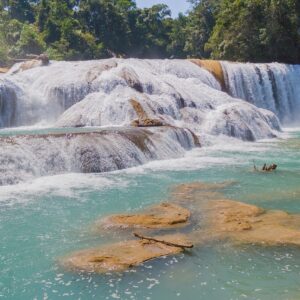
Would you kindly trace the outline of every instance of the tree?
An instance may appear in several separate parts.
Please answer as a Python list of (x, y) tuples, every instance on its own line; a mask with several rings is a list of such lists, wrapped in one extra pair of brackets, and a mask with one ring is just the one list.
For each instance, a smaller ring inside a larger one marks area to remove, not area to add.
[(25, 23), (22, 28), (18, 41), (16, 43), (15, 47), (13, 47), (11, 51), (14, 57), (25, 57), (27, 53), (28, 54), (37, 54), (37, 55), (45, 51), (46, 45), (42, 38), (41, 34), (39, 33), (37, 28), (34, 25)]
[(271, 0), (267, 2), (265, 18), (266, 19), (265, 26), (260, 37), (261, 39), (261, 43), (266, 47), (266, 55), (265, 60), (280, 61), (290, 63), (300, 62), (300, 38), (299, 34), (300, 24), (300, 11), (299, 9), (300, 1), (294, 0)]
[(179, 14), (178, 18), (170, 21), (169, 42), (167, 46), (167, 50), (170, 57), (179, 58), (185, 58), (187, 53), (188, 53), (188, 50), (186, 46), (187, 40), (187, 25), (189, 21), (188, 17), (182, 14)]
[(95, 38), (98, 43), (101, 43), (109, 50), (116, 53), (124, 53), (129, 46), (129, 30), (127, 17), (130, 11), (135, 8), (135, 3), (129, 0), (120, 0), (116, 1), (104, 0), (81, 0), (79, 6), (78, 15), (80, 22), (84, 27), (86, 31), (90, 32)]
[(170, 9), (164, 4), (158, 4), (151, 7), (142, 9), (137, 7), (134, 0), (0, 0), (0, 64), (10, 64), (14, 58), (23, 57), (28, 54), (46, 51), (52, 59), (73, 60), (102, 58), (114, 56), (120, 56), (146, 58), (164, 58), (169, 57), (184, 58), (189, 57), (222, 59), (240, 61), (264, 62), (275, 61), (294, 63), (300, 63), (300, 0), (188, 0), (191, 4), (191, 9), (187, 15), (180, 14), (177, 18), (172, 19)]
[(189, 15), (188, 22), (186, 28), (186, 40), (184, 50), (189, 56), (199, 58), (209, 58), (211, 50), (206, 48), (206, 44), (208, 41), (215, 25), (216, 20), (215, 20), (218, 9), (219, 8), (220, 0), (204, 0), (200, 1), (194, 0), (189, 1), (195, 6)]
[(223, 0), (217, 17), (217, 21), (207, 47), (212, 53), (212, 57), (216, 59), (221, 59), (243, 61), (266, 62), (276, 60), (282, 62), (299, 62), (299, 21), (300, 14), (298, 0)]
[(142, 58), (147, 57), (151, 58), (164, 57), (168, 56), (167, 50), (167, 46), (169, 42), (169, 20), (171, 13), (167, 5), (159, 4), (154, 6), (150, 8), (140, 9), (136, 10), (134, 17), (134, 22), (131, 23), (130, 31), (130, 35), (131, 47), (128, 52), (129, 55)]
[(16, 19), (21, 22), (26, 22), (33, 23), (35, 19), (34, 10), (34, 6), (36, 3), (36, 1), (22, 0), (2, 0), (3, 3), (2, 6), (7, 11), (10, 18), (12, 19)]

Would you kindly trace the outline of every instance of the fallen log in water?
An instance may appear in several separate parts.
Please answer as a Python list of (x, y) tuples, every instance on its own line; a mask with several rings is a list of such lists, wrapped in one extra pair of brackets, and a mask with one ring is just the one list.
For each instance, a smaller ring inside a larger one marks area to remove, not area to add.
[(152, 237), (144, 236), (138, 233), (134, 232), (134, 236), (143, 240), (153, 241), (154, 242), (165, 244), (165, 245), (170, 246), (182, 248), (192, 248), (194, 247), (192, 243), (189, 242), (184, 244), (174, 243), (176, 242), (170, 242), (165, 240), (159, 239)]
[(116, 272), (121, 272), (150, 260), (164, 256), (178, 254), (184, 251), (184, 248), (176, 246), (167, 245), (166, 243), (173, 244), (189, 245), (185, 235), (175, 234), (171, 235), (157, 236), (154, 239), (166, 241), (165, 243), (146, 240), (131, 240), (91, 249), (82, 250), (60, 260), (60, 264), (67, 269), (71, 271), (99, 273)]

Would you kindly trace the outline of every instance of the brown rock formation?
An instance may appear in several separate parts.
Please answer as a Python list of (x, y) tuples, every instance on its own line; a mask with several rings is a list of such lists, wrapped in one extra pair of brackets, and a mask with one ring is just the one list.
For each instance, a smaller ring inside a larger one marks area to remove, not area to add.
[(226, 86), (225, 79), (221, 63), (219, 61), (211, 60), (192, 59), (190, 59), (191, 62), (205, 69), (214, 75), (214, 76), (219, 82), (221, 86), (223, 91), (226, 91)]
[(151, 119), (147, 118), (145, 119), (137, 119), (131, 122), (131, 126), (136, 127), (158, 127), (166, 125), (160, 120), (158, 119)]
[(228, 181), (224, 182), (218, 183), (194, 182), (181, 184), (174, 187), (172, 191), (172, 201), (178, 202), (184, 204), (188, 204), (190, 203), (200, 205), (204, 202), (201, 201), (208, 201), (212, 199), (223, 199), (224, 197), (220, 191), (225, 188), (234, 184), (234, 181)]
[[(175, 188), (173, 192), (172, 200), (183, 205), (190, 207), (196, 223), (194, 230), (189, 237), (194, 244), (199, 244), (217, 239), (218, 240), (227, 240), (239, 244), (254, 244), (274, 246), (283, 245), (289, 245), (300, 246), (300, 214), (289, 214), (283, 211), (279, 211), (265, 210), (256, 206), (226, 199), (220, 191), (233, 182), (228, 182), (216, 184), (196, 182), (179, 185)], [(201, 214), (201, 218), (195, 220), (195, 217)]]
[(216, 200), (206, 204), (204, 209), (206, 217), (206, 224), (208, 231), (212, 236), (223, 239), (229, 239), (236, 243), (257, 244), (273, 246), (276, 245), (293, 245), (300, 246), (300, 214), (295, 215), (289, 214), (283, 211), (267, 211), (255, 206), (229, 200)]
[(132, 99), (129, 101), (132, 106), (138, 117), (139, 118), (131, 122), (131, 126), (136, 127), (157, 127), (166, 125), (164, 122), (158, 119), (149, 118), (148, 115), (142, 106), (140, 102), (139, 103), (136, 99)]
[(98, 224), (105, 227), (115, 227), (124, 228), (133, 227), (155, 229), (174, 228), (187, 225), (190, 215), (189, 210), (177, 205), (169, 203), (162, 203), (146, 209), (144, 212), (138, 214), (114, 215), (108, 217), (102, 221)]
[(131, 104), (139, 119), (139, 120), (148, 119), (148, 116), (146, 112), (140, 103), (136, 100), (135, 99), (131, 99), (130, 101), (130, 105)]
[[(167, 255), (177, 254), (183, 251), (185, 248), (167, 245), (166, 243), (152, 241), (143, 239), (144, 240), (132, 240), (114, 244), (99, 248), (85, 250), (74, 253), (70, 256), (61, 260), (61, 264), (66, 268), (73, 271), (104, 273), (114, 271), (114, 272), (123, 271), (149, 260)], [(184, 235), (175, 234), (174, 235), (156, 236), (155, 239), (166, 241), (175, 244), (189, 244), (189, 242)]]
[(39, 55), (32, 55), (33, 59), (26, 59), (16, 60), (19, 61), (23, 61), (17, 70), (16, 70), (12, 73), (14, 74), (28, 70), (36, 67), (45, 66), (49, 65), (50, 62), (48, 57), (46, 54), (43, 54)]
[(9, 68), (0, 67), (0, 74), (3, 74), (8, 72), (9, 70)]
[(287, 245), (300, 246), (300, 214), (291, 214), (281, 211), (268, 211), (253, 205), (243, 203), (225, 199), (220, 190), (227, 187), (231, 182), (215, 184), (196, 182), (179, 185), (174, 190), (171, 199), (172, 203), (165, 203), (151, 207), (142, 214), (118, 215), (108, 217), (104, 222), (106, 226), (121, 227), (139, 227), (152, 230), (165, 228), (172, 229), (179, 225), (186, 225), (190, 217), (189, 210), (173, 203), (178, 202), (183, 203), (192, 208), (193, 216), (193, 226), (187, 234), (155, 235), (150, 235), (146, 233), (132, 233), (141, 240), (131, 240), (113, 244), (98, 248), (79, 251), (61, 260), (61, 264), (69, 270), (102, 273), (114, 271), (123, 271), (131, 267), (136, 266), (146, 261), (163, 256), (177, 254), (188, 248), (192, 248), (195, 244), (199, 246), (211, 241), (228, 241), (234, 244), (254, 244), (270, 246)]

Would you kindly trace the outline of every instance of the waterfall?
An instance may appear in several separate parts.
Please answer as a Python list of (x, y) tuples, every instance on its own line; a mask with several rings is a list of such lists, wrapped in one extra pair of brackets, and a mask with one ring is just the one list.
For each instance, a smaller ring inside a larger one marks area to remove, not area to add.
[(264, 64), (252, 64), (248, 63), (244, 64), (240, 63), (222, 62), (222, 66), (224, 74), (227, 92), (234, 97), (243, 99), (259, 107), (270, 110), (276, 114), (284, 124), (289, 124), (299, 122), (300, 102), (300, 86), (299, 82), (300, 76), (300, 65), (288, 65), (276, 63)]
[(186, 151), (198, 146), (198, 141), (191, 131), (185, 129), (161, 127), (161, 128), (144, 129), (138, 128), (123, 128), (99, 129), (92, 132), (62, 133), (56, 133), (24, 135), (5, 137), (0, 138), (0, 146), (1, 148), (0, 159), (1, 170), (0, 175), (0, 185), (15, 184), (27, 180), (42, 176), (52, 175), (70, 172), (93, 173), (107, 172), (131, 167), (146, 163), (152, 160), (157, 160), (181, 157)]
[[(103, 60), (76, 62), (51, 62), (49, 66), (39, 66), (22, 72), (20, 65), (16, 65), (6, 76), (0, 78), (0, 126), (4, 127), (19, 126), (25, 126), (44, 123), (50, 126), (61, 127), (108, 126), (119, 126), (130, 125), (135, 119), (159, 119), (165, 124), (188, 128), (200, 135), (211, 134), (215, 135), (222, 134), (236, 137), (245, 140), (271, 137), (279, 127), (278, 121), (267, 112), (239, 99), (234, 98), (220, 90), (223, 86), (214, 75), (195, 61), (181, 60), (108, 59)], [(283, 99), (292, 97), (292, 83), (284, 95), (284, 88), (275, 88), (285, 83), (280, 82), (275, 72), (269, 65), (261, 66), (260, 80), (253, 89), (251, 84), (247, 84), (248, 77), (242, 76), (243, 80), (233, 73), (233, 78), (227, 82), (232, 82), (236, 85), (231, 88), (233, 96), (244, 98), (251, 97), (253, 104), (276, 112), (280, 109), (282, 113), (289, 108), (287, 116), (293, 111), (290, 106), (286, 108), (278, 103)], [(242, 69), (252, 68), (258, 77), (258, 67), (254, 65), (237, 65)], [(259, 105), (257, 94), (262, 95), (265, 105)], [(273, 102), (268, 99), (274, 90), (278, 91)], [(274, 79), (268, 81), (264, 78), (273, 74)], [(284, 70), (291, 67), (280, 65)], [(225, 128), (220, 128), (219, 124), (223, 124)], [(231, 73), (227, 72), (227, 79)], [(285, 84), (289, 83), (288, 77)], [(222, 71), (220, 66), (218, 73)]]
[[(29, 134), (0, 138), (1, 151), (0, 156), (1, 171), (0, 184), (11, 184), (42, 176), (71, 172), (106, 172), (135, 166), (153, 160), (175, 158), (183, 156), (186, 150), (191, 149), (199, 144), (198, 139), (202, 141), (215, 141), (215, 136), (224, 135), (247, 141), (275, 137), (280, 129), (280, 122), (274, 113), (281, 107), (281, 97), (292, 97), (287, 90), (285, 95), (278, 91), (273, 106), (267, 107), (255, 102), (259, 100), (252, 91), (253, 104), (238, 98), (232, 91), (233, 97), (224, 92), (224, 80), (220, 63), (209, 63), (203, 65), (196, 60), (160, 60), (114, 59), (76, 62), (52, 62), (47, 66), (39, 66), (23, 71), (21, 65), (14, 66), (8, 74), (0, 77), (0, 124), (1, 128), (35, 125), (35, 135)], [(266, 73), (260, 72), (261, 79), (264, 83), (264, 76), (270, 77), (269, 95), (282, 83), (278, 82), (277, 74), (266, 69)], [(40, 134), (42, 125), (48, 127), (45, 134)], [(65, 133), (57, 134), (51, 133), (51, 128)], [(264, 101), (267, 105), (270, 99), (265, 95)], [(86, 133), (87, 127), (92, 127), (92, 132)], [(243, 87), (239, 93), (244, 92), (243, 98), (246, 94)], [(146, 125), (147, 129), (135, 128)], [(148, 128), (149, 124), (160, 126)], [(109, 130), (103, 128), (115, 128)]]

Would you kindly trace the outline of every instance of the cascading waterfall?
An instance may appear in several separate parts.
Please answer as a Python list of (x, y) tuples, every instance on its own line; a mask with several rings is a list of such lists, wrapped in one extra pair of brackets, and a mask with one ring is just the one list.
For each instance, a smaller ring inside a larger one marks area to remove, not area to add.
[[(233, 97), (223, 91), (224, 84), (216, 74), (222, 75), (222, 67), (218, 64), (218, 72), (213, 72), (214, 63), (207, 64), (211, 68), (207, 70), (196, 60), (157, 60), (113, 59), (77, 62), (52, 62), (47, 66), (38, 66), (24, 71), (20, 64), (13, 67), (8, 74), (0, 77), (0, 128), (36, 125), (38, 134), (0, 139), (2, 149), (0, 156), (2, 174), (7, 174), (0, 180), (0, 184), (16, 183), (26, 179), (65, 172), (104, 172), (129, 167), (152, 160), (178, 157), (184, 155), (184, 151), (198, 145), (197, 138), (202, 142), (216, 139), (214, 136), (223, 135), (249, 141), (266, 138), (274, 137), (280, 129), (279, 120), (273, 112), (286, 115), (292, 114), (296, 82), (291, 81), (295, 75), (288, 75), (282, 84), (279, 79), (291, 66), (275, 65), (270, 73), (269, 66), (246, 65), (245, 68), (252, 68), (260, 81), (255, 85), (256, 91), (252, 86), (256, 82), (247, 84), (248, 77), (235, 75), (229, 80), (231, 72), (226, 73), (227, 82), (236, 81), (231, 93)], [(75, 127), (115, 127), (116, 133), (94, 135), (85, 131), (70, 139), (68, 133), (74, 133)], [(44, 124), (51, 128), (61, 128), (63, 133), (59, 138), (50, 134), (44, 136), (40, 134), (38, 129)], [(147, 130), (133, 127), (137, 125), (158, 124), (163, 127)], [(252, 104), (235, 97), (246, 98), (251, 94)], [(148, 141), (145, 148), (140, 138), (143, 134)], [(281, 106), (282, 99), (289, 99), (289, 105)], [(279, 76), (275, 71), (275, 66), (283, 69)], [(131, 138), (124, 135), (124, 131), (129, 130)], [(83, 165), (78, 163), (88, 156)], [(277, 99), (270, 102), (271, 94)], [(255, 95), (264, 96), (262, 100)], [(284, 92), (285, 85), (290, 87)], [(260, 105), (260, 101), (264, 101), (264, 105)]]
[(3, 81), (2, 84), (0, 81), (0, 127), (12, 127), (15, 122), (16, 115), (17, 93), (17, 89), (14, 85), (7, 81)]
[(222, 62), (222, 66), (227, 90), (230, 95), (234, 97), (243, 99), (259, 107), (273, 111), (280, 118), (283, 123), (288, 124), (299, 122), (300, 102), (300, 87), (299, 83), (300, 75), (300, 66), (296, 65), (288, 65), (276, 63), (264, 64), (248, 64), (226, 62)]
[(92, 132), (84, 131), (73, 133), (56, 133), (12, 136), (0, 138), (0, 145), (1, 149), (0, 160), (0, 185), (14, 184), (37, 177), (71, 172), (96, 173), (112, 171), (136, 166), (154, 160), (181, 157), (184, 152), (193, 148), (199, 146), (199, 142), (192, 132), (186, 129), (176, 128), (159, 127), (150, 129), (132, 128), (117, 128), (99, 129)]

